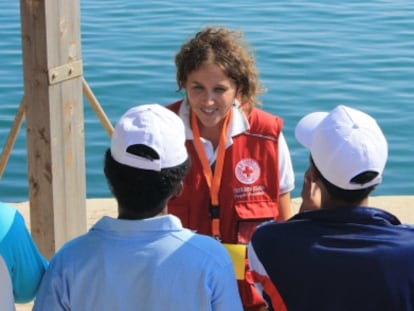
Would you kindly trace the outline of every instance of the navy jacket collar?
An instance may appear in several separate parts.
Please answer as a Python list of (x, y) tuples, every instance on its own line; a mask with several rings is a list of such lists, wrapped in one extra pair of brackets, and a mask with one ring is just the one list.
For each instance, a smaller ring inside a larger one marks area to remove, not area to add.
[(291, 221), (296, 220), (309, 220), (322, 222), (326, 221), (329, 222), (352, 223), (361, 223), (383, 225), (400, 225), (401, 223), (399, 219), (395, 216), (383, 210), (377, 208), (367, 207), (344, 207), (340, 208), (324, 209), (300, 213), (296, 215), (290, 219)]

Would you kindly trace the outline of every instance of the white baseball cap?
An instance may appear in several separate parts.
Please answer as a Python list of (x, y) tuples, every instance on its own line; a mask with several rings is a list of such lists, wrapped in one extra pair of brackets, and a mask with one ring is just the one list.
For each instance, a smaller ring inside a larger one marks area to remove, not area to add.
[[(388, 147), (387, 142), (382, 132), (375, 119), (363, 112), (343, 105), (339, 105), (330, 112), (316, 112), (307, 115), (300, 120), (295, 129), (295, 135), (298, 141), (304, 146), (309, 149), (313, 160), (316, 166), (325, 179), (336, 186), (346, 190), (353, 190), (364, 189), (382, 182), (382, 174), (387, 160), (388, 152)], [(364, 184), (358, 184), (350, 181), (356, 176), (367, 171), (371, 171), (379, 173), (374, 179)]]
[[(136, 168), (157, 171), (162, 170), (160, 169), (173, 167), (181, 164), (189, 157), (185, 145), (185, 132), (182, 120), (173, 112), (165, 107), (158, 104), (146, 104), (131, 108), (120, 118), (114, 130), (111, 141), (111, 154), (116, 161), (122, 164)], [(128, 152), (127, 148), (134, 145), (144, 145), (153, 149), (158, 154), (159, 158), (154, 160), (139, 156)]]

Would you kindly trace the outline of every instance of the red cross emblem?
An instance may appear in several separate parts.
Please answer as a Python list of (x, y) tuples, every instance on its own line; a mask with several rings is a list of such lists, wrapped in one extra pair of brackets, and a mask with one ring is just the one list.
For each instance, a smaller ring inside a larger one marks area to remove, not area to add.
[(259, 164), (254, 160), (252, 159), (242, 159), (236, 164), (235, 171), (235, 175), (238, 181), (239, 180), (241, 183), (246, 184), (252, 184), (257, 181), (260, 176), (260, 172), (261, 172)]

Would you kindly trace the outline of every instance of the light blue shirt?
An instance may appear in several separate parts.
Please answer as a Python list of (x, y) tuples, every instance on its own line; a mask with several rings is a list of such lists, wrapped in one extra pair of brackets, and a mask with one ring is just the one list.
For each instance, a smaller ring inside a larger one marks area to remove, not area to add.
[(13, 287), (13, 293), (15, 302), (19, 303), (23, 303), (31, 301), (35, 295), (43, 274), (47, 266), (47, 262), (41, 254), (33, 241), (22, 216), (16, 209), (4, 203), (0, 203), (0, 254), (3, 258), (9, 272)]
[(78, 311), (103, 310), (129, 311), (134, 310), (156, 311), (211, 310), (219, 311), (242, 310), (232, 263), (228, 253), (221, 244), (210, 237), (196, 234), (189, 230), (183, 229), (179, 219), (171, 215), (140, 220), (125, 220), (103, 217), (88, 233), (65, 244), (52, 260), (40, 287), (33, 310), (74, 310)]

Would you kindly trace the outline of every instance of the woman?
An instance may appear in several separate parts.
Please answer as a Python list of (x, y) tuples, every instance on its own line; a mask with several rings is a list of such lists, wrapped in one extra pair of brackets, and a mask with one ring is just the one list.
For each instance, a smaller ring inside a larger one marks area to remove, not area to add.
[[(294, 187), (294, 176), (289, 151), (282, 133), (282, 120), (255, 107), (259, 103), (256, 97), (264, 91), (258, 80), (258, 74), (252, 54), (243, 44), (241, 33), (222, 28), (207, 27), (199, 32), (182, 46), (175, 58), (178, 89), (185, 90), (185, 98), (167, 106), (180, 116), (186, 126), (186, 146), (191, 156), (192, 166), (185, 180), (184, 191), (182, 195), (170, 201), (169, 212), (180, 217), (184, 226), (203, 234), (214, 236), (226, 244), (247, 245), (252, 233), (258, 224), (269, 219), (286, 220), (292, 215), (290, 203), (290, 193)], [(239, 288), (245, 310), (262, 310), (266, 305), (255, 288), (246, 262), (246, 272), (243, 279), (238, 280)]]

